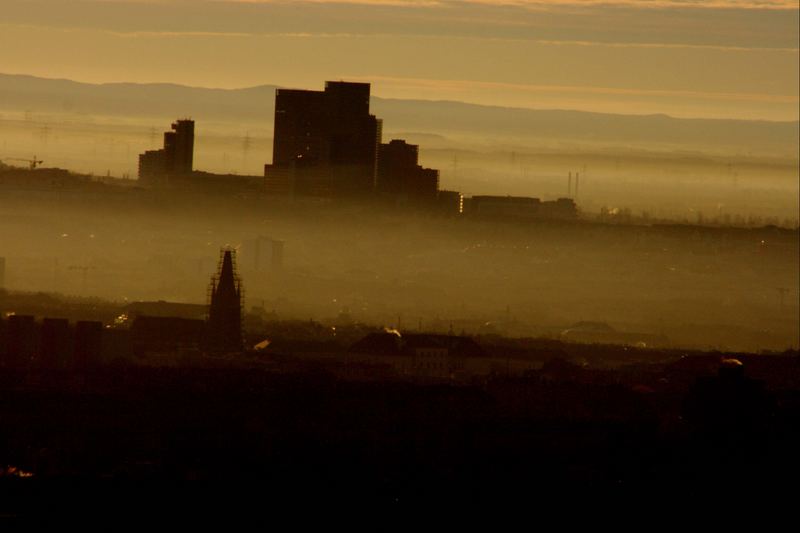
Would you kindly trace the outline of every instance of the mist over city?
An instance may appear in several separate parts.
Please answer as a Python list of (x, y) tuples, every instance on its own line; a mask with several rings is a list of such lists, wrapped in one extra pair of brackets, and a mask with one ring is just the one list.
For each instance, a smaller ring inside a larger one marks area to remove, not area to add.
[(32, 493), (57, 502), (51, 482), (76, 484), (83, 497), (106, 497), (114, 510), (127, 505), (100, 487), (112, 480), (120, 494), (143, 482), (158, 492), (160, 482), (185, 482), (217, 492), (226, 484), (266, 483), (264, 493), (290, 504), (346, 492), (403, 508), (437, 500), (496, 502), (564, 493), (595, 500), (649, 490), (720, 496), (756, 486), (777, 489), (800, 472), (797, 458), (800, 373), (800, 160), (798, 6), (792, 2), (548, 2), (104, 1), (7, 0), (0, 18), (0, 311), (0, 480), (4, 515), (45, 518)]

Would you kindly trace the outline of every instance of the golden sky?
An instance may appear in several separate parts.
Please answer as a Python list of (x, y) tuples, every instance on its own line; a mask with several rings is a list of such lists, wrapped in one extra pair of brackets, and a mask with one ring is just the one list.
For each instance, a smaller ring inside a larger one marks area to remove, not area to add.
[(685, 117), (726, 117), (797, 121), (799, 83), (798, 2), (779, 0), (635, 0), (471, 1), (437, 0), (268, 1), (258, 0), (0, 0), (0, 71), (91, 82), (167, 82), (210, 87), (234, 88), (265, 84), (318, 89), (327, 78), (372, 81), (375, 95), (386, 97), (459, 100), (490, 105), (570, 109), (622, 113), (661, 113)]

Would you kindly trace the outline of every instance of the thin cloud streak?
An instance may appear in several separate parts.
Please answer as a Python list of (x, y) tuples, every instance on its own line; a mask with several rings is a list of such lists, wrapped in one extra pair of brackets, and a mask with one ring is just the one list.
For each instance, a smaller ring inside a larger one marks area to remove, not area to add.
[(509, 89), (537, 93), (545, 92), (554, 93), (582, 93), (624, 96), (626, 95), (672, 97), (687, 97), (720, 100), (783, 103), (799, 103), (800, 99), (797, 95), (777, 95), (746, 93), (732, 93), (679, 90), (662, 90), (585, 86), (541, 85), (509, 83), (503, 82), (490, 82), (475, 80), (441, 80), (425, 78), (408, 78), (374, 75), (369, 76), (346, 76), (346, 78), (358, 81), (382, 81), (410, 87), (430, 88), (445, 90), (461, 90), (466, 88)]
[[(389, 38), (398, 37), (408, 37), (410, 34), (385, 32), (377, 33), (320, 32), (250, 32), (176, 31), (148, 31), (134, 30), (130, 31), (104, 30), (75, 27), (57, 27), (26, 24), (4, 24), (0, 23), (0, 27), (27, 29), (46, 29), (50, 31), (73, 32), (94, 32), (121, 38), (193, 38), (197, 37), (220, 38), (246, 38), (269, 37), (311, 39)], [(529, 43), (546, 46), (566, 46), (657, 49), (699, 49), (738, 52), (761, 51), (800, 53), (800, 48), (757, 46), (743, 46), (679, 43), (612, 42), (580, 40), (529, 39), (518, 37), (474, 36), (457, 36), (420, 33), (412, 36), (416, 38), (425, 38), (451, 40)]]
[(289, 3), (324, 4), (349, 4), (373, 6), (387, 6), (417, 8), (455, 7), (466, 4), (472, 4), (504, 7), (519, 7), (540, 10), (563, 7), (622, 7), (648, 9), (735, 9), (758, 10), (799, 10), (798, 3), (792, 0), (768, 0), (764, 1), (752, 0), (543, 0), (422, 0), (418, 1), (404, 0), (294, 0), (290, 2), (286, 0), (208, 0), (214, 3), (284, 4)]

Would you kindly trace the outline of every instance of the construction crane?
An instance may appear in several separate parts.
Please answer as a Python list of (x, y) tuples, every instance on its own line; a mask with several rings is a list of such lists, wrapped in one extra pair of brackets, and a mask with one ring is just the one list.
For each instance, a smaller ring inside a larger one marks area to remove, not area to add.
[(44, 161), (36, 159), (38, 158), (34, 154), (33, 159), (15, 158), (5, 158), (1, 161), (20, 161), (27, 162), (29, 165), (31, 170), (35, 170), (37, 166), (41, 165)]

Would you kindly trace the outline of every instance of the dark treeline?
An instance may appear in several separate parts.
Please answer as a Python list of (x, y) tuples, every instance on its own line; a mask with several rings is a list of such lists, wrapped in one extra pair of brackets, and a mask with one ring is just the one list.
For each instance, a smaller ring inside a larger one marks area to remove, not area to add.
[(69, 484), (91, 490), (114, 481), (117, 492), (136, 484), (144, 489), (191, 481), (216, 491), (247, 491), (255, 483), (258, 494), (289, 499), (340, 501), (354, 497), (373, 502), (443, 502), (530, 498), (549, 493), (601, 499), (646, 490), (657, 496), (677, 492), (689, 498), (738, 493), (756, 485), (766, 493), (793, 482), (800, 470), (795, 451), (800, 443), (800, 368), (796, 352), (768, 360), (773, 372), (784, 374), (783, 383), (749, 377), (748, 366), (716, 357), (692, 359), (652, 372), (652, 388), (645, 374), (596, 372), (554, 359), (539, 371), (517, 378), (493, 377), (465, 386), (387, 381), (349, 381), (320, 370), (284, 374), (237, 368), (206, 369), (134, 367), (32, 376), (5, 370), (0, 377), (0, 455), (6, 463), (1, 480), (4, 511), (31, 512), (38, 504), (19, 499), (26, 491), (37, 490), (48, 500), (58, 501), (58, 493), (49, 490)]

